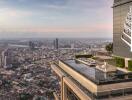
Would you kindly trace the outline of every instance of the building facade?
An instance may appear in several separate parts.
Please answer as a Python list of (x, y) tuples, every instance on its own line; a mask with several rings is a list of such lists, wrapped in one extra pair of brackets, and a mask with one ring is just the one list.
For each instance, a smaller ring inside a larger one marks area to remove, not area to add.
[(125, 58), (130, 59), (132, 58), (132, 0), (114, 0), (113, 11), (113, 37), (114, 55), (117, 56)]

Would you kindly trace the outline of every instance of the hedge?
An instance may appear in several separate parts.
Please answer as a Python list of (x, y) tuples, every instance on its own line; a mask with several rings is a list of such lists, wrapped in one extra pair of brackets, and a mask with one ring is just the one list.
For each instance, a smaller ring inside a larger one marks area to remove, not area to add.
[(128, 63), (128, 70), (132, 71), (132, 60), (129, 60)]
[(33, 97), (34, 96), (28, 93), (20, 93), (19, 95), (19, 99), (22, 100), (31, 100)]
[(115, 56), (116, 65), (117, 67), (124, 68), (125, 66), (125, 59), (124, 58), (116, 57)]
[(75, 55), (75, 58), (90, 58), (94, 56), (90, 54), (89, 55), (85, 54), (87, 55), (83, 54), (85, 55)]

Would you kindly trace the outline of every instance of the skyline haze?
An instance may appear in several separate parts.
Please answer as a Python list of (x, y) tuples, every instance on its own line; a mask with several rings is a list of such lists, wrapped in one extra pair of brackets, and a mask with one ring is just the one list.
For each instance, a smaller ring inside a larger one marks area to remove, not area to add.
[(29, 0), (31, 1), (25, 0), (18, 0), (14, 1), (10, 0), (0, 0), (0, 32), (1, 38), (10, 38), (27, 37), (31, 38), (32, 37), (52, 37), (50, 38), (57, 37), (75, 37), (79, 38), (79, 37), (83, 38), (83, 37), (108, 38), (112, 38), (112, 9), (111, 7), (113, 2), (112, 0), (100, 0), (100, 2), (98, 2), (98, 0), (50, 0)]

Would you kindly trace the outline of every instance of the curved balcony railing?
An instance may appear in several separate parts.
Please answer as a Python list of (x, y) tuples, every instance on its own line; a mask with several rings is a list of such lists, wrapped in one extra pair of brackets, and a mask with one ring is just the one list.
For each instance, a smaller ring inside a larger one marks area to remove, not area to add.
[[(124, 42), (130, 47), (131, 53), (132, 51), (132, 7), (130, 7), (130, 9), (126, 17), (126, 21), (125, 19), (123, 34), (122, 32), (123, 35), (121, 35), (121, 38), (123, 41)], [(124, 36), (130, 39), (130, 42), (126, 41), (128, 40), (123, 37)]]

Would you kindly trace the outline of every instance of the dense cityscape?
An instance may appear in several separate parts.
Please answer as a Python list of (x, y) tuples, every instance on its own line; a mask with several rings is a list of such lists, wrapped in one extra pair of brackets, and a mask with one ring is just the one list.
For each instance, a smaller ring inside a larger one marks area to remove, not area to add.
[(119, 100), (132, 100), (132, 0), (62, 0), (0, 0), (0, 100)]
[[(56, 76), (52, 70), (50, 66), (50, 63), (54, 61), (57, 62), (61, 59), (62, 60), (70, 59), (74, 59), (76, 54), (94, 54), (98, 51), (103, 52), (105, 51), (105, 45), (111, 42), (111, 40), (101, 39), (74, 39), (43, 39), (42, 41), (38, 40), (26, 40), (22, 39), (24, 40), (1, 40), (0, 46), (0, 66), (1, 64), (0, 73), (0, 83), (1, 87), (0, 92), (0, 100), (33, 100), (54, 100), (53, 92), (59, 90), (60, 86), (59, 87), (59, 82)], [(90, 43), (92, 42), (93, 44)]]

